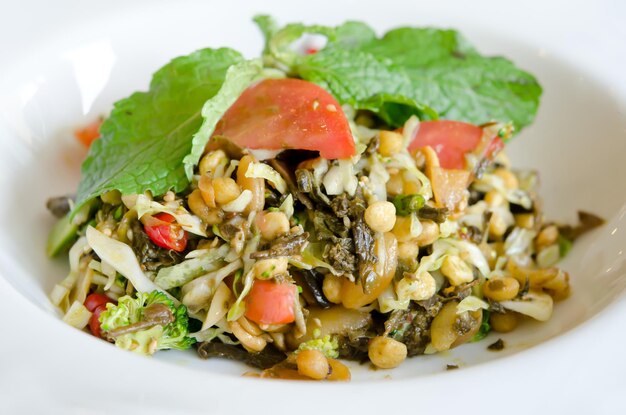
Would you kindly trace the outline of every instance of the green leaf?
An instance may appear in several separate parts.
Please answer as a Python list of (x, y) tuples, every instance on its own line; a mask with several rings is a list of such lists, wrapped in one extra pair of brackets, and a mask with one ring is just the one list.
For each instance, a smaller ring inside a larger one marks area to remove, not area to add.
[(573, 242), (570, 240), (561, 235), (559, 235), (558, 240), (559, 250), (559, 254), (561, 258), (564, 258), (571, 250), (573, 246)]
[(510, 60), (499, 57), (483, 57), (457, 32), (453, 30), (406, 28), (391, 30), (381, 38), (361, 48), (379, 58), (387, 58), (396, 65), (403, 68), (408, 76), (413, 88), (412, 97), (435, 108), (443, 118), (462, 120), (478, 124), (493, 120), (504, 122), (512, 121), (518, 130), (532, 122), (537, 110), (542, 89), (533, 76), (516, 67)]
[(110, 115), (101, 127), (101, 138), (94, 142), (81, 170), (82, 174), (77, 196), (77, 209), (87, 201), (107, 191), (116, 189), (125, 194), (143, 193), (148, 190), (155, 195), (163, 194), (169, 190), (180, 192), (188, 186), (193, 166), (199, 158), (216, 122), (227, 108), (252, 81), (260, 69), (259, 61), (245, 62), (240, 54), (232, 49), (204, 49), (173, 60), (155, 73), (148, 92), (138, 92), (116, 103)]
[[(399, 126), (414, 113), (422, 118), (436, 118), (436, 112), (443, 118), (454, 119), (479, 124), (489, 121), (512, 122), (518, 131), (532, 122), (537, 110), (542, 89), (535, 78), (506, 59), (499, 57), (482, 57), (457, 31), (429, 28), (401, 28), (390, 31), (381, 38), (376, 38), (373, 31), (363, 23), (349, 22), (334, 29), (326, 27), (323, 32), (329, 36), (328, 45), (316, 54), (304, 56), (291, 52), (288, 60), (270, 48), (269, 52), (279, 64), (287, 67), (293, 74), (318, 84), (330, 91), (343, 104), (349, 104), (358, 109), (366, 109), (374, 112), (392, 126)], [(299, 33), (292, 29), (297, 25), (289, 25), (273, 33), (270, 44), (278, 38), (282, 39), (281, 49), (308, 30), (301, 24)], [(288, 36), (283, 32), (291, 27)]]
[(312, 55), (301, 58), (294, 68), (296, 73), (302, 78), (315, 83), (330, 91), (341, 104), (348, 104), (357, 109), (363, 109), (375, 112), (384, 120), (393, 126), (400, 126), (412, 115), (417, 115), (421, 118), (436, 119), (436, 112), (427, 106), (417, 102), (408, 95), (412, 88), (410, 80), (404, 72), (390, 65), (387, 61), (381, 60), (368, 53), (344, 48), (331, 44), (326, 48)]

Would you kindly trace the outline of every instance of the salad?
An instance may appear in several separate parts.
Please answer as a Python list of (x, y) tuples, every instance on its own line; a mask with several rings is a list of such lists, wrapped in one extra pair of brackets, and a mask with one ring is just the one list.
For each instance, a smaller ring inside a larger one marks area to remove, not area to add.
[[(556, 266), (578, 236), (603, 222), (595, 216), (581, 211), (579, 226), (561, 226), (544, 218), (537, 195), (537, 172), (513, 169), (505, 153), (505, 143), (534, 120), (542, 90), (536, 79), (503, 57), (484, 57), (455, 30), (405, 27), (392, 30), (380, 37), (363, 22), (348, 22), (336, 27), (297, 24), (279, 25), (267, 15), (254, 18), (266, 38), (261, 58), (247, 59), (231, 48), (203, 49), (174, 59), (156, 72), (148, 89), (116, 102), (109, 115), (75, 134), (89, 148), (76, 196), (49, 199), (48, 207), (59, 219), (49, 236), (48, 255), (68, 255), (70, 273), (52, 289), (50, 300), (63, 311), (65, 322), (134, 353), (151, 355), (161, 350), (194, 348), (202, 359), (221, 357), (238, 360), (260, 370), (255, 376), (286, 379), (349, 380), (351, 372), (341, 359), (369, 361), (378, 369), (394, 368), (411, 356), (441, 352), (485, 338), (489, 332), (507, 333), (528, 319), (548, 321), (555, 303), (570, 293), (569, 274)], [(305, 35), (322, 35), (326, 43), (294, 47)]]

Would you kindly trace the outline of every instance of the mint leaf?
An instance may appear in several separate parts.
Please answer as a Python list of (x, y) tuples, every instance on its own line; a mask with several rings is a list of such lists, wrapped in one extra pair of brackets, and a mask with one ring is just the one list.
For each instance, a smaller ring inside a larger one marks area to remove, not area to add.
[(223, 86), (215, 96), (207, 101), (202, 108), (201, 114), (204, 120), (198, 132), (193, 136), (192, 143), (192, 148), (189, 154), (183, 160), (185, 167), (185, 171), (188, 179), (191, 180), (194, 166), (198, 163), (206, 145), (210, 138), (214, 130), (217, 123), (228, 108), (233, 105), (237, 99), (251, 83), (258, 79), (262, 71), (263, 67), (260, 59), (245, 61), (235, 64), (229, 68), (226, 74)]
[(410, 96), (435, 108), (442, 118), (461, 120), (479, 124), (492, 120), (504, 122), (512, 121), (518, 130), (532, 122), (537, 111), (542, 90), (536, 79), (528, 73), (518, 68), (509, 60), (499, 57), (483, 57), (455, 30), (401, 28), (390, 31), (381, 38), (363, 46), (361, 50), (368, 52), (377, 57), (389, 59), (394, 65), (402, 67), (410, 80), (413, 89)]
[[(266, 51), (267, 62), (286, 68), (294, 75), (316, 83), (327, 89), (343, 104), (349, 104), (358, 109), (369, 109), (393, 126), (399, 126), (413, 113), (423, 118), (436, 118), (437, 111), (441, 117), (479, 124), (489, 121), (512, 122), (518, 130), (532, 122), (537, 110), (542, 90), (535, 78), (501, 57), (482, 57), (457, 31), (428, 28), (403, 28), (392, 30), (379, 39), (365, 23), (349, 22), (336, 28), (292, 25), (276, 31), (276, 23), (268, 43), (273, 46)], [(284, 52), (300, 34), (313, 32), (328, 35), (329, 40), (326, 47), (314, 55), (303, 56)]]
[(215, 124), (221, 115), (250, 83), (259, 63), (246, 63), (238, 52), (228, 48), (199, 50), (189, 55), (176, 58), (155, 73), (148, 92), (137, 92), (115, 103), (113, 110), (101, 127), (101, 138), (94, 142), (81, 170), (81, 181), (78, 189), (76, 210), (87, 201), (107, 191), (116, 189), (125, 194), (141, 193), (148, 190), (155, 195), (163, 194), (171, 189), (177, 192), (184, 190), (188, 186), (193, 164), (198, 160)]

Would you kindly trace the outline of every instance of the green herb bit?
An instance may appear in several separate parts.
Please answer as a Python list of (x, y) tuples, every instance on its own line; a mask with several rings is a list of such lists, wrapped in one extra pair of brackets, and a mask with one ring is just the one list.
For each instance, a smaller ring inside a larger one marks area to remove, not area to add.
[(558, 239), (559, 253), (561, 258), (563, 258), (571, 251), (573, 244), (574, 243), (570, 240), (561, 235), (559, 235)]
[(409, 195), (398, 195), (394, 197), (393, 201), (394, 207), (395, 205), (397, 215), (402, 216), (407, 216), (414, 212), (416, 212), (423, 208), (425, 203), (425, 199), (421, 195), (417, 194), (413, 194)]

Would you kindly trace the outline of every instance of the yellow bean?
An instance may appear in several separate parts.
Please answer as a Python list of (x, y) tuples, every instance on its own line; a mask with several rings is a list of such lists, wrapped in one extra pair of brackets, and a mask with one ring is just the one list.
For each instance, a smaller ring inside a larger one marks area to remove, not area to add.
[(412, 221), (411, 216), (397, 216), (392, 231), (396, 238), (400, 242), (406, 242), (410, 241), (414, 238), (411, 233), (411, 225)]
[(224, 205), (236, 199), (240, 194), (241, 190), (236, 182), (232, 178), (228, 177), (221, 177), (213, 179), (213, 184), (215, 201), (220, 205)]
[(218, 224), (222, 222), (223, 217), (224, 213), (219, 209), (212, 209), (207, 206), (202, 197), (200, 190), (196, 188), (188, 197), (188, 203), (190, 210), (204, 222), (210, 226)]
[(430, 220), (422, 220), (421, 223), (422, 227), (422, 231), (416, 240), (417, 245), (420, 247), (426, 246), (432, 244), (439, 236), (439, 226), (434, 222)]
[(508, 312), (504, 313), (494, 313), (490, 315), (489, 321), (492, 329), (497, 332), (502, 333), (507, 333), (513, 331), (517, 327), (518, 323), (518, 319), (517, 315), (513, 312)]
[(489, 231), (490, 235), (494, 238), (499, 238), (503, 236), (506, 231), (507, 227), (506, 223), (503, 217), (499, 213), (494, 211), (491, 217), (489, 224)]
[(487, 204), (492, 207), (497, 207), (501, 206), (505, 204), (506, 200), (503, 195), (499, 192), (495, 190), (490, 190), (492, 191), (488, 191), (485, 195), (485, 199), (484, 199)]
[(327, 299), (331, 302), (337, 304), (341, 303), (341, 293), (343, 281), (342, 278), (331, 274), (327, 274), (324, 278), (322, 288), (324, 294)]
[(328, 375), (327, 380), (334, 381), (349, 381), (351, 378), (351, 373), (348, 367), (342, 363), (335, 359), (329, 358), (328, 359), (329, 364), (332, 372)]
[[(447, 302), (434, 319), (431, 325), (431, 345), (438, 351), (444, 351), (469, 341), (473, 337), (480, 327), (482, 319), (482, 310), (478, 310), (474, 312), (466, 312), (460, 315), (457, 314), (458, 301)], [(458, 328), (462, 326), (466, 328), (462, 333)]]
[(388, 157), (398, 153), (403, 149), (403, 136), (399, 133), (392, 131), (381, 130), (379, 134), (380, 140), (379, 153), (383, 156)]
[(418, 243), (410, 241), (411, 242), (403, 242), (398, 244), (398, 259), (406, 263), (411, 263), (416, 262), (419, 251)]
[(407, 348), (405, 344), (388, 337), (379, 336), (372, 339), (368, 347), (368, 356), (370, 360), (376, 367), (384, 369), (390, 369), (396, 367), (406, 359), (407, 355)]
[(515, 218), (516, 226), (527, 229), (533, 229), (535, 222), (535, 218), (533, 214), (531, 213), (521, 213), (523, 214), (519, 214), (515, 215)]
[(324, 379), (329, 375), (330, 367), (328, 360), (323, 353), (317, 350), (302, 350), (297, 353), (296, 360), (298, 371), (301, 375), (307, 376), (313, 379), (320, 380)]
[(204, 176), (208, 173), (209, 176), (212, 176), (220, 165), (225, 165), (229, 162), (225, 152), (219, 148), (218, 150), (212, 151), (203, 156), (199, 164), (199, 170), (200, 174)]
[(341, 297), (343, 305), (347, 308), (354, 309), (359, 308), (372, 302), (390, 285), (395, 274), (397, 263), (397, 241), (395, 237), (392, 233), (386, 232), (383, 238), (376, 240), (374, 250), (377, 253), (379, 243), (384, 243), (385, 255), (385, 260), (382, 275), (377, 275), (377, 279), (369, 285), (369, 293), (364, 292), (362, 284), (350, 281), (346, 278), (343, 283)]
[(394, 195), (403, 194), (403, 185), (404, 181), (401, 173), (390, 174), (390, 178), (386, 185), (386, 189), (389, 195)]
[(216, 208), (215, 191), (213, 186), (213, 182), (209, 174), (203, 174), (198, 182), (198, 188), (205, 204), (210, 208)]
[(244, 211), (245, 215), (253, 211), (259, 211), (263, 210), (265, 199), (265, 184), (264, 179), (258, 178), (249, 178), (245, 176), (245, 174), (250, 164), (256, 161), (251, 155), (246, 155), (241, 158), (237, 171), (237, 184), (244, 190), (250, 190), (252, 194), (252, 199)]
[(505, 186), (509, 189), (517, 189), (519, 186), (519, 182), (515, 174), (508, 170), (504, 168), (499, 168), (495, 170), (494, 174), (499, 177), (503, 180)]
[(447, 277), (451, 285), (456, 286), (473, 281), (474, 275), (472, 270), (467, 263), (458, 256), (454, 255), (449, 255), (444, 260), (441, 267), (442, 274)]
[(550, 225), (543, 229), (537, 236), (535, 242), (537, 249), (539, 250), (544, 247), (549, 246), (553, 244), (557, 241), (559, 234), (558, 228), (554, 225)]
[(511, 300), (517, 296), (519, 292), (520, 286), (519, 282), (515, 278), (509, 277), (505, 277), (501, 278), (494, 278), (486, 281), (483, 286), (483, 292), (484, 296), (497, 302)]
[(267, 344), (266, 340), (259, 336), (255, 336), (247, 332), (237, 321), (232, 321), (228, 323), (230, 329), (233, 334), (242, 344), (246, 349), (256, 352), (259, 352), (263, 350)]

